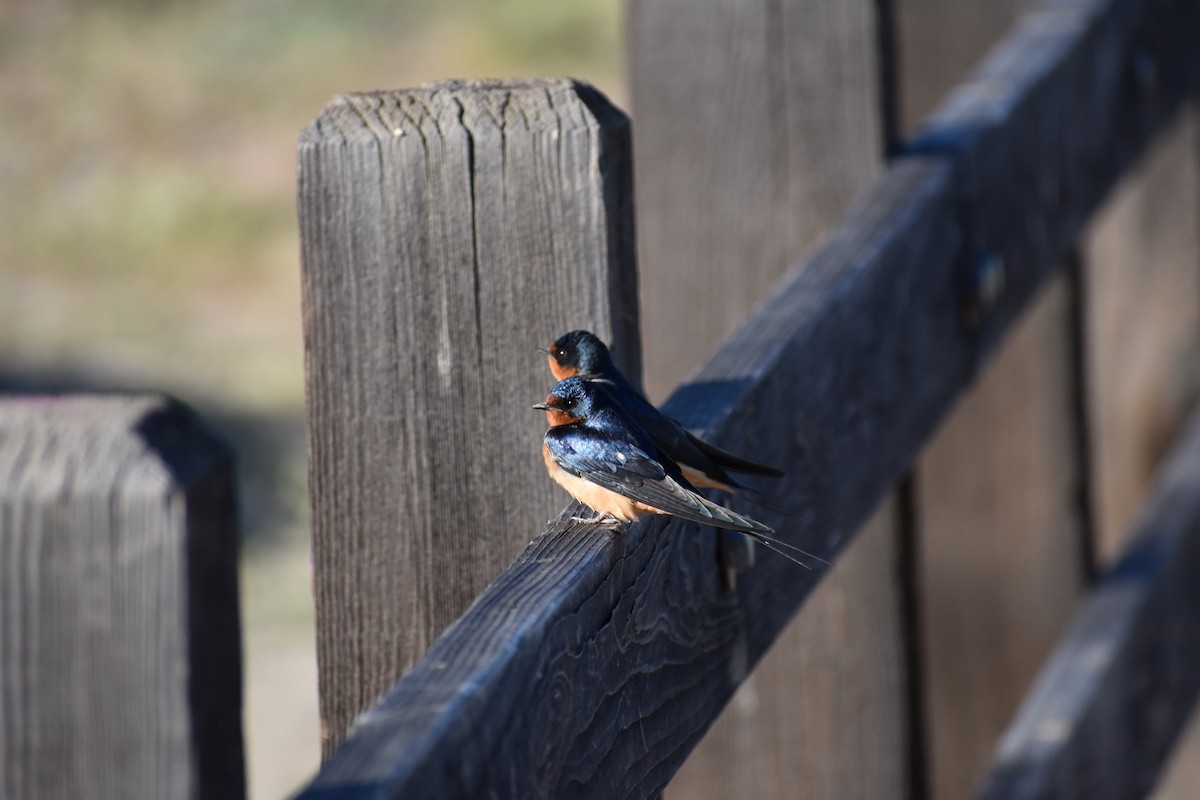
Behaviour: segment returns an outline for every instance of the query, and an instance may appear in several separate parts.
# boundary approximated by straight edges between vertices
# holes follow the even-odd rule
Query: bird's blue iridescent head
[[[546,411],[549,424],[553,426],[573,423],[585,420],[598,410],[612,404],[603,384],[577,376],[573,376],[562,380],[552,389],[545,402],[534,405],[534,409]]]
[[[558,338],[545,349],[540,351],[547,355],[550,369],[555,378],[561,381],[572,376],[581,375],[608,377],[614,369],[609,350],[603,342],[593,334],[585,330],[575,330]]]

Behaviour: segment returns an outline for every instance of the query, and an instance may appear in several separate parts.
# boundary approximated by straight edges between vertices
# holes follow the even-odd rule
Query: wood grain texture
[[[786,539],[827,558],[841,551],[905,468],[1077,234],[1117,176],[1200,80],[1200,52],[1188,45],[1200,34],[1200,8],[1168,0],[1115,1],[1060,10],[1021,32],[1004,59],[952,99],[923,141],[932,157],[904,157],[809,261],[792,271],[665,407],[670,414],[721,445],[756,453],[789,469],[768,498],[801,510],[795,517],[762,514]],[[555,525],[534,542],[368,713],[302,796],[309,798],[535,796],[648,797],[661,789],[820,576],[768,555],[739,577],[735,593],[723,590],[713,533],[656,518],[620,534]],[[960,305],[981,248],[999,248],[1007,263],[1005,291],[967,326]],[[1125,89],[1129,73],[1117,68],[1136,45],[1159,66],[1159,92]],[[1056,193],[1030,177],[1053,175]]]
[[[1110,561],[1118,554],[1151,476],[1184,422],[1184,414],[1196,396],[1200,375],[1196,355],[1200,348],[1200,127],[1195,103],[1123,182],[1090,226],[1085,240],[1087,311],[1087,368],[1096,491],[1097,554],[1102,561]]]
[[[1034,7],[1038,0],[892,0],[896,7],[895,18],[898,56],[900,129],[909,135],[918,130],[929,113],[934,110],[948,91],[970,74],[983,60],[989,49],[1009,33],[1022,13]]]
[[[900,798],[907,779],[903,640],[897,589],[897,563],[894,501],[885,501],[811,596],[732,697],[722,713],[664,791],[667,798]]]
[[[1090,226],[1084,249],[1088,270],[1084,284],[1087,298],[1086,338],[1089,414],[1091,426],[1097,558],[1106,565],[1116,558],[1153,474],[1182,425],[1186,411],[1194,404],[1200,384],[1196,354],[1200,348],[1200,113],[1194,100],[1186,113],[1121,184]],[[1155,800],[1200,797],[1200,740],[1200,722],[1183,737],[1171,762],[1176,765],[1156,789]]]
[[[1060,278],[1016,332],[917,462],[914,496],[921,677],[922,720],[925,780],[931,798],[964,798],[990,757],[993,747],[1069,617],[1084,580],[1080,543],[1085,518],[1080,512],[1081,486],[1087,475],[1080,458],[1079,426],[1074,423],[1077,372],[1072,364],[1072,285]],[[898,14],[902,127],[911,132],[941,97],[984,61],[984,56],[1034,3],[1030,0],[904,0]]]
[[[537,446],[545,421],[530,409],[554,384],[538,348],[574,328],[588,328],[614,344],[614,355],[628,375],[639,376],[629,120],[590,87],[565,80],[439,84],[424,89],[347,96],[334,101],[301,137],[299,191],[304,282],[306,365],[321,705],[326,753],[337,742],[354,716],[382,693],[516,556],[534,531],[560,508],[565,497],[546,477]]]
[[[235,528],[231,463],[226,451],[180,405],[155,397],[12,397],[0,399],[0,796],[7,798],[236,798],[244,796]]]
[[[1065,302],[1056,316],[1032,321],[1026,367],[1004,361],[984,379],[979,393],[992,393],[994,400],[961,409],[920,464],[924,494],[918,502],[922,531],[925,662],[929,668],[924,692],[929,711],[931,782],[933,798],[960,798],[975,782],[993,743],[1053,639],[1054,626],[1066,623],[1072,605],[1068,591],[1051,590],[1058,583],[1079,587],[1082,574],[1070,556],[1081,531],[1079,486],[1088,478],[1076,444],[1063,436],[1074,424],[1067,361],[1061,357],[1063,338],[1069,336],[1069,313]],[[1141,477],[1137,486],[1121,489],[1130,513],[1150,473],[1147,450],[1159,456],[1173,419],[1176,426],[1188,391],[1179,355],[1187,345],[1167,341],[1194,324],[1198,301],[1193,276],[1177,276],[1175,307],[1153,302],[1152,285],[1170,281],[1171,266],[1146,264],[1161,250],[1147,241],[1121,248],[1110,227],[1102,248],[1084,242],[1087,337],[1088,402],[1110,429],[1092,427],[1090,471],[1100,503],[1100,529],[1112,529],[1110,502],[1114,495],[1114,474]],[[1158,24],[1147,24],[1126,48],[1100,61],[1100,69],[1124,74],[1117,87],[1128,94],[1157,92],[1154,58],[1145,58],[1141,42],[1160,40],[1165,34]],[[1159,202],[1176,206],[1175,218],[1160,212],[1159,244],[1195,236],[1186,198],[1168,191]],[[960,24],[976,32],[985,13],[970,21],[941,16],[940,6],[918,26],[953,43],[974,37],[939,25]],[[1021,24],[1052,30],[1066,14],[1092,11],[1077,4],[1053,4]],[[994,66],[1029,56],[1010,46],[978,71],[974,84],[983,92]],[[1139,263],[1122,265],[1139,288],[1111,286],[1112,263],[1129,255]],[[1026,180],[1042,182],[1044,192],[1060,192],[1054,163]],[[1157,338],[1157,355],[1147,356],[1143,347],[1137,363],[1119,356],[1122,348],[1146,343]],[[1022,440],[1028,469],[1004,470],[1007,457]],[[1123,330],[1096,353],[1096,327],[1115,324]],[[1044,125],[1075,133],[1078,120],[1065,108],[1061,120],[1046,119]],[[1111,317],[1114,301],[1139,323],[1123,324]],[[1182,181],[1193,178],[1186,161],[1174,160]],[[1080,152],[1096,151],[1100,145],[1082,140]],[[1122,435],[1142,437],[1136,446]],[[1075,515],[1075,525],[1057,524]]]
[[[912,152],[958,154],[964,203],[971,208],[970,242],[980,255],[997,254],[1007,267],[1005,293],[1019,296],[1043,279],[1054,263],[1048,254],[1065,252],[1067,243],[1078,240],[1084,221],[1144,147],[1151,134],[1161,130],[1197,81],[1200,62],[1187,39],[1200,23],[1200,6],[1185,0],[1055,0],[1024,16],[1015,31],[937,110],[911,144]],[[1008,318],[1002,302],[996,316]],[[1041,270],[1025,269],[1027,264],[1041,264]]]
[[[1200,418],[1182,438],[1157,480],[1135,525],[1128,550],[1095,590],[1046,666],[998,748],[995,759],[976,796],[990,800],[1032,800],[1036,798],[1085,798],[1097,800],[1144,797],[1153,786],[1171,745],[1182,728],[1200,687],[1200,562]]]
[[[450,797],[507,796],[648,797],[662,788],[820,575],[768,554],[740,576],[734,593],[723,589],[716,532],[656,518],[618,534],[592,528],[551,527],[500,577],[387,695],[362,717],[304,797]],[[929,395],[902,391],[890,371],[925,368],[928,353],[958,328],[953,289],[925,294],[916,313],[931,324],[914,342],[907,334],[916,285],[939,283],[928,271],[953,271],[954,236],[938,235],[951,203],[946,167],[915,162],[897,170],[851,224],[806,269],[798,270],[666,409],[722,442],[797,467],[770,492],[773,501],[794,497],[805,510],[800,516],[762,515],[795,543],[828,557],[849,540],[902,467],[904,457],[886,443],[880,458],[862,459],[856,447],[895,420],[900,439],[919,435],[920,426],[907,424],[913,405],[928,408]],[[809,375],[821,389],[803,416],[794,414],[799,375]],[[838,322],[866,316],[882,323],[867,336]],[[892,388],[866,408],[846,398],[876,396],[880,385]],[[912,274],[900,264],[925,265]]]
[[[1084,584],[1079,506],[1081,473],[1072,415],[1069,286],[1061,276],[1017,327],[979,383],[970,390],[918,461],[917,500],[920,588],[929,785],[933,798],[966,797],[987,763],[996,742],[1073,612]]]
[[[797,0],[730,3],[717,0],[645,0],[630,4],[628,25],[632,110],[637,123],[637,182],[642,328],[645,333],[646,383],[651,399],[660,399],[680,383],[767,292],[843,215],[851,202],[878,176],[883,148],[878,106],[874,31],[870,0]]]
[[[832,226],[884,170],[873,5],[869,0],[762,0],[735,4],[686,0],[649,0],[630,5],[631,84],[636,128],[643,321],[648,388],[657,397],[673,387]],[[667,788],[667,798],[792,798],[802,784],[808,798],[872,798],[905,780],[905,707],[894,530],[887,514],[874,520],[871,539],[826,580]]]
[[[348,739],[327,763],[304,797],[476,797],[489,790],[505,795],[605,797],[648,797],[662,787],[820,575],[767,555],[738,579],[736,592],[723,591],[714,533],[656,519],[618,535],[588,527],[552,526],[499,578],[385,697],[358,720]],[[769,499],[799,504],[799,516],[761,515],[791,541],[827,558],[846,544],[967,380],[978,351],[959,325],[956,279],[963,251],[952,220],[953,198],[949,165],[912,160],[894,169],[870,199],[805,267],[794,272],[666,407],[669,412],[723,444],[762,454],[790,468]],[[796,396],[804,391],[804,414],[796,414]],[[873,327],[845,324],[869,318]]]
[[[1092,442],[1097,558],[1109,564],[1120,552],[1134,515],[1153,474],[1198,394],[1197,351],[1200,345],[1200,114],[1193,100],[1187,113],[1125,179],[1091,225],[1083,246],[1088,270],[1084,287],[1087,293],[1087,370]],[[1200,795],[1200,715],[1193,714],[1195,721],[1178,743],[1168,771],[1155,789],[1154,800],[1183,800]]]

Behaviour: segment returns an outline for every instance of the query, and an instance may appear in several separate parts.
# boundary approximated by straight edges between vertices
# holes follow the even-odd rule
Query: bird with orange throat
[[[585,330],[576,330],[561,336],[540,352],[546,355],[550,369],[557,381],[576,376],[607,383],[609,392],[634,421],[645,431],[661,453],[678,464],[686,478],[693,486],[719,489],[735,495],[755,498],[756,490],[734,478],[733,472],[759,476],[780,477],[784,472],[737,456],[700,439],[688,431],[677,421],[659,411],[641,394],[615,366],[608,348],[598,337]]]
[[[655,443],[626,412],[606,384],[574,375],[560,381],[543,402],[532,407],[545,412],[550,426],[544,437],[543,454],[549,475],[575,499],[592,509],[597,515],[581,522],[618,524],[631,522],[647,514],[665,514],[737,532],[801,565],[810,567],[796,555],[817,558],[772,536],[774,529],[715,503],[700,495],[671,459],[662,455]]]

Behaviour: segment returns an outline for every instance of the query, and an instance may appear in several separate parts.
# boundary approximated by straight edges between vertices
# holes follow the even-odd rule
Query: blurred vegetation
[[[619,5],[611,0],[556,3],[543,0],[413,0],[399,4],[373,0],[341,4],[312,0],[219,0],[213,3],[77,2],[0,3],[0,355],[0,365],[102,376],[120,385],[165,388],[204,408],[299,411],[302,401],[302,358],[299,328],[298,248],[294,214],[295,136],[331,97],[344,91],[405,86],[447,77],[571,74],[591,80],[612,93],[619,82]]]
[[[277,797],[316,767],[316,719],[290,722],[273,691],[292,702],[286,674],[300,658],[312,683],[311,602],[308,587],[298,240],[294,208],[296,135],[334,95],[349,91],[404,87],[445,78],[569,75],[589,80],[622,103],[621,5],[615,0],[433,0],[334,2],[315,0],[236,0],[96,3],[79,0],[0,0],[0,389],[166,389],[198,408],[237,450],[246,541],[243,602],[248,658],[249,762],[255,794]]]

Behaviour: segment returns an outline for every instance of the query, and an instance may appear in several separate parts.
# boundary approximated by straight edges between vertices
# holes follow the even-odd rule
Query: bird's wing
[[[617,371],[610,374],[586,376],[587,381],[604,385],[619,402],[623,410],[650,436],[656,448],[676,463],[688,466],[702,473],[719,488],[728,488],[738,493],[755,492],[752,488],[735,479],[729,472],[738,472],[762,476],[781,477],[784,473],[777,469],[748,460],[713,445],[695,436],[676,420],[663,413],[652,404]]]
[[[686,465],[704,475],[718,488],[726,488],[737,493],[754,493],[755,490],[733,477],[730,471],[769,476],[782,476],[782,472],[736,456],[696,437],[675,420],[643,401],[630,403],[628,407],[638,423],[652,439],[656,447],[665,455],[680,465]]]
[[[693,521],[747,533],[771,533],[772,529],[712,502],[686,487],[668,473],[662,464],[636,445],[586,428],[565,426],[549,430],[546,436],[546,445],[555,461],[568,472],[652,508]]]
[[[686,437],[693,446],[724,469],[749,474],[774,477],[782,477],[785,473],[778,469],[754,462],[735,455],[695,436],[685,430]]]

